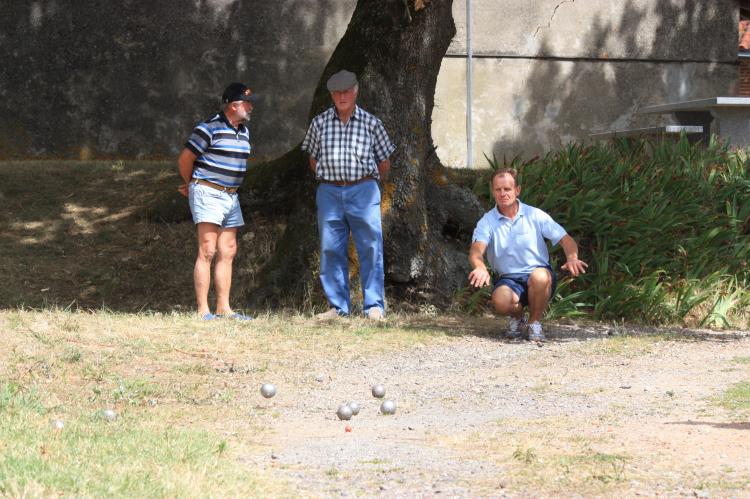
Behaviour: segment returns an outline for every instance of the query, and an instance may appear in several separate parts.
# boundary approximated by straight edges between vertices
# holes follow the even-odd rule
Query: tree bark
[[[397,148],[393,155],[390,179],[381,185],[387,294],[396,299],[447,305],[457,288],[465,284],[468,267],[466,256],[471,230],[483,211],[472,191],[456,186],[436,155],[431,135],[431,121],[436,83],[442,59],[455,32],[452,14],[452,0],[359,0],[347,30],[322,74],[310,109],[310,119],[332,104],[324,83],[336,70],[347,69],[357,74],[360,86],[358,104],[381,119]],[[251,172],[248,180],[252,192],[248,208],[287,215],[287,228],[262,279],[262,284],[250,297],[255,302],[275,303],[284,298],[306,299],[317,290],[318,242],[314,200],[315,183],[299,147],[283,157]]]

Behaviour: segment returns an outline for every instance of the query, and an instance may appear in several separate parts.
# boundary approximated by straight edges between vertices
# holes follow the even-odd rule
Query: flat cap
[[[330,91],[340,91],[347,90],[357,85],[357,79],[355,74],[346,70],[340,70],[329,78],[327,82],[327,89]]]

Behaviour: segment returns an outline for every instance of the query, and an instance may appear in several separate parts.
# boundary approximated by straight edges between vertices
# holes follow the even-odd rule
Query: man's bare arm
[[[578,246],[574,239],[570,235],[565,235],[559,242],[560,245],[565,253],[567,262],[560,268],[569,272],[574,277],[585,273],[588,266],[587,264],[578,258]]]
[[[470,284],[475,287],[482,287],[490,284],[491,281],[489,272],[484,262],[484,254],[487,246],[486,243],[477,241],[472,244],[469,253],[469,262],[473,270],[470,272],[469,277]]]
[[[192,177],[194,166],[194,162],[197,157],[190,149],[184,147],[178,158],[178,167],[179,173],[184,183],[178,187],[178,191],[184,196],[188,196],[188,185]]]

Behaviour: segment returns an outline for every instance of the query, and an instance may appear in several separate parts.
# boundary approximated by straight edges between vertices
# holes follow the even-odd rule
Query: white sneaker
[[[382,310],[378,307],[371,307],[367,312],[366,316],[370,320],[380,321],[384,320],[384,314]]]
[[[543,329],[541,323],[536,321],[528,325],[528,337],[529,341],[540,342],[544,342],[546,338],[543,333]]]
[[[525,314],[520,318],[510,317],[509,323],[507,328],[505,332],[505,337],[509,339],[517,339],[521,337],[526,326],[527,320]]]

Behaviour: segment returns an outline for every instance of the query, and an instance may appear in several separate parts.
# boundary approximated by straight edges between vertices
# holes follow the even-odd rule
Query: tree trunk
[[[391,158],[393,167],[389,181],[382,184],[382,204],[387,294],[396,299],[447,305],[456,289],[465,284],[468,267],[466,256],[471,232],[483,209],[472,192],[455,185],[435,154],[430,125],[436,82],[442,59],[455,32],[452,16],[452,0],[359,0],[347,30],[321,76],[311,107],[310,118],[332,105],[324,83],[336,70],[347,69],[357,74],[360,85],[358,104],[381,119],[397,149]],[[309,298],[319,287],[317,277],[319,245],[315,212],[315,182],[298,147],[283,157],[251,172],[248,181],[252,190],[248,208],[287,215],[287,228],[263,276],[262,284],[250,298],[256,302],[276,302],[285,297],[295,300]]]

